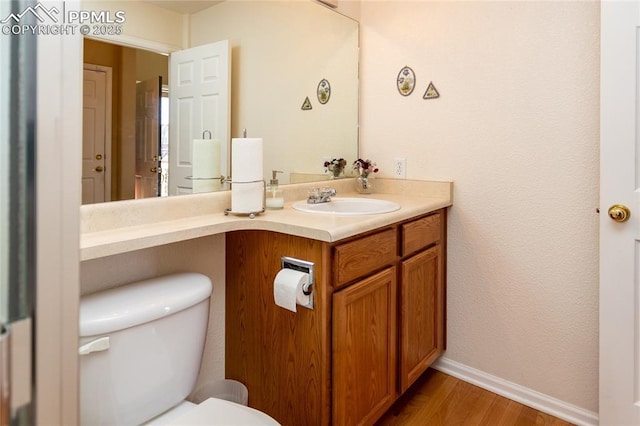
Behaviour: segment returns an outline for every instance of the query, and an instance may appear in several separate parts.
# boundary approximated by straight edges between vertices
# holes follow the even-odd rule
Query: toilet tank
[[[138,425],[182,402],[193,390],[199,372],[208,322],[209,302],[212,286],[208,277],[194,273],[182,273],[152,279],[85,296],[80,299],[80,425]]]

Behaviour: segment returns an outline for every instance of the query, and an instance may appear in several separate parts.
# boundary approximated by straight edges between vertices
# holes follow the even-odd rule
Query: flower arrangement
[[[360,193],[368,194],[373,192],[372,179],[369,179],[369,174],[376,173],[380,170],[375,166],[377,165],[370,160],[357,159],[353,164],[353,169],[356,174],[356,178],[355,182],[356,186],[356,190]]]
[[[325,161],[324,166],[326,170],[332,173],[333,177],[338,178],[342,173],[347,163],[343,158],[335,159],[335,158],[330,161]]]
[[[376,163],[375,163],[368,159],[367,160],[357,159],[353,164],[353,169],[357,174],[359,176],[366,178],[368,177],[370,173],[376,173],[380,170],[376,167]]]

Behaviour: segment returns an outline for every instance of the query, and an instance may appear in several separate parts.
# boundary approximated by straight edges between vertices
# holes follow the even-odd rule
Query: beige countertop
[[[140,200],[134,200],[81,206],[80,260],[88,260],[210,235],[239,230],[265,230],[300,236],[322,241],[333,242],[452,205],[453,182],[376,179],[376,193],[364,196],[397,202],[402,207],[395,212],[380,214],[345,216],[301,212],[292,208],[293,201],[305,199],[308,189],[319,184],[299,184],[282,186],[285,196],[285,207],[280,210],[268,210],[252,219],[246,216],[225,215],[224,210],[230,206],[230,191]],[[354,192],[352,178],[327,182],[339,191],[337,197],[356,197],[363,196]]]

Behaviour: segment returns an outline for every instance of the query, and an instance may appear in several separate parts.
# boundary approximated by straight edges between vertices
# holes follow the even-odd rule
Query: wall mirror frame
[[[316,181],[328,178],[323,165],[334,158],[358,159],[359,82],[358,77],[359,45],[359,22],[314,0],[294,1],[247,1],[227,0],[187,15],[180,15],[183,23],[181,44],[194,47],[221,40],[229,40],[231,65],[229,133],[223,142],[226,152],[220,160],[222,173],[230,173],[230,138],[240,137],[245,127],[250,135],[264,139],[264,179],[270,179],[271,170],[282,170],[280,184]],[[125,49],[140,49],[168,56],[182,49],[177,43],[167,43],[142,34],[142,29],[136,28],[137,33],[112,36],[95,36],[93,40],[121,45]],[[112,156],[112,161],[119,161],[127,176],[111,177],[112,187],[106,199],[112,201],[137,198],[135,180],[132,175],[135,160],[123,158],[125,150],[135,155],[135,148],[123,149],[121,145],[118,158]],[[119,3],[128,15],[125,27],[149,18],[140,15],[140,10],[164,10],[157,6],[140,1],[128,2],[82,1],[83,9],[117,9]],[[330,100],[321,103],[317,90],[323,80],[331,84]],[[135,143],[135,130],[122,128],[111,130],[130,139],[118,143]],[[307,97],[311,100],[311,110],[303,110],[301,106]],[[131,3],[139,3],[142,9],[130,10]],[[191,149],[183,149],[186,157],[191,155]],[[130,165],[123,167],[125,160]]]

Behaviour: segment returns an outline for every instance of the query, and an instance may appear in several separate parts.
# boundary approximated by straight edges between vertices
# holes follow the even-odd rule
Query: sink
[[[354,215],[378,214],[392,212],[400,209],[400,205],[394,202],[383,200],[369,198],[365,198],[333,197],[330,202],[314,204],[309,204],[304,200],[298,201],[293,203],[292,207],[297,210],[310,213],[317,213],[348,216]]]

